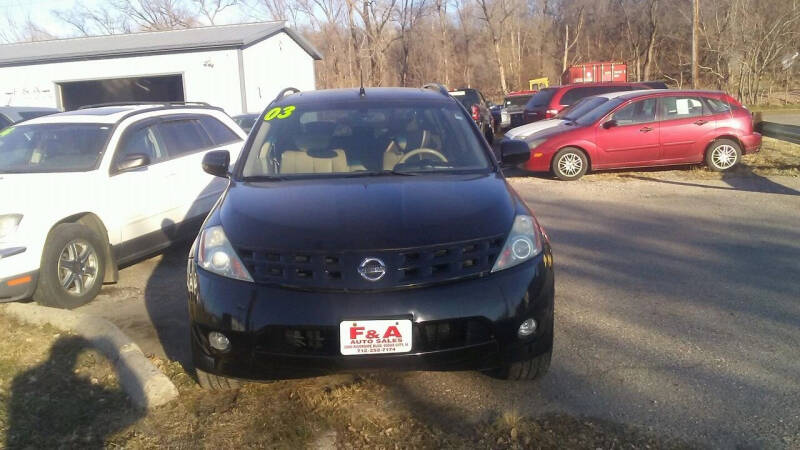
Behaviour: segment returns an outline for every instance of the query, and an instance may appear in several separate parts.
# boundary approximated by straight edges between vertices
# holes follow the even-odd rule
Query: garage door
[[[73,110],[88,105],[121,102],[158,102],[185,101],[182,75],[162,75],[156,76],[121,78],[66,82],[59,83],[63,110]]]

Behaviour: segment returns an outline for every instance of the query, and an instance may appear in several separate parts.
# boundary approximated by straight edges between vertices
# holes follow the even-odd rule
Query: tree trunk
[[[693,89],[699,89],[699,35],[700,29],[699,22],[700,24],[699,17],[700,12],[699,5],[699,0],[693,0],[693,12],[692,16],[693,20],[692,31],[692,85]]]
[[[569,27],[568,23],[565,27],[564,51],[563,55],[562,68],[562,73],[567,70],[568,63],[569,41]]]
[[[657,18],[656,11],[658,0],[653,0],[651,4],[650,15],[651,27],[651,31],[649,35],[646,57],[644,67],[644,80],[650,80],[651,78],[652,67],[654,60],[655,47],[657,31]]]

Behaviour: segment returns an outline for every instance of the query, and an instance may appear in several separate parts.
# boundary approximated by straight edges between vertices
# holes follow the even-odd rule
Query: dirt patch
[[[465,423],[443,412],[428,411],[421,405],[413,403],[395,389],[396,374],[339,375],[261,384],[248,384],[238,391],[214,392],[201,390],[179,364],[153,358],[153,362],[171,378],[181,392],[180,399],[148,413],[133,407],[119,386],[112,365],[80,337],[64,334],[48,327],[30,327],[0,316],[3,325],[0,336],[5,344],[0,354],[0,431],[8,448],[90,447],[161,448],[365,448],[605,448],[625,446],[660,448],[684,448],[685,444],[621,425],[597,420],[555,415],[531,419],[506,410],[478,423]]]

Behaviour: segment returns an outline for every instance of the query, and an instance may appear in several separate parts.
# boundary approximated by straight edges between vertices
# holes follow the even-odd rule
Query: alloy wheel
[[[712,161],[715,166],[720,169],[727,169],[733,166],[737,160],[737,153],[735,148],[731,145],[723,144],[714,148],[712,152]]]
[[[86,241],[81,239],[78,239],[68,242],[61,252],[58,261],[58,265],[57,272],[60,284],[68,294],[75,296],[79,296],[83,295],[93,287],[97,280],[98,276],[98,256],[96,251],[92,245]]]
[[[566,153],[559,159],[558,164],[559,171],[563,174],[567,176],[572,177],[578,175],[581,171],[583,167],[583,162],[579,155],[572,153]]]

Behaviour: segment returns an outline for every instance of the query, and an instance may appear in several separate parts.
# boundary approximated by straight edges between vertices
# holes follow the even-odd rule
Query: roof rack
[[[276,97],[270,102],[270,105],[280,100],[288,94],[300,93],[301,91],[299,89],[292,87],[287,87],[280,91]]]
[[[151,101],[149,102],[109,102],[96,104],[86,105],[79,107],[78,110],[103,107],[124,106],[162,106],[166,107],[175,106],[195,106],[211,108],[216,108],[205,102],[172,101],[163,102]]]
[[[444,85],[437,83],[428,83],[424,85],[421,87],[424,89],[436,90],[441,94],[449,97],[450,95],[447,89]]]

